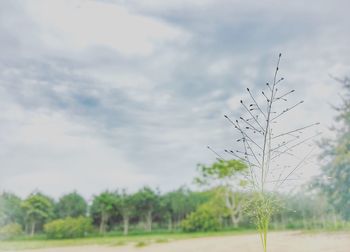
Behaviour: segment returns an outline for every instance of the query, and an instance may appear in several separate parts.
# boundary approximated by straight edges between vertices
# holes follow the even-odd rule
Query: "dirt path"
[[[255,235],[242,235],[240,236],[216,237],[191,239],[187,240],[174,241],[167,243],[157,244],[153,244],[145,247],[139,248],[130,245],[117,247],[91,246],[57,248],[34,250],[26,250],[26,252],[260,252],[261,249],[258,237]],[[296,232],[286,232],[282,233],[271,233],[269,237],[269,252],[350,252],[350,234],[341,233],[333,234],[303,234]]]

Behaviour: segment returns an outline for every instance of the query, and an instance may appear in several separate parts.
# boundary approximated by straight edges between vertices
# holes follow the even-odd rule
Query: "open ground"
[[[62,243],[51,244],[56,247],[36,249],[26,249],[25,252],[118,252],[233,252],[251,252],[260,251],[261,247],[257,234],[243,234],[241,235],[228,235],[216,237],[206,237],[186,239],[159,239],[154,240],[150,239],[139,240],[139,242],[134,241],[124,242],[117,241],[113,244],[110,239],[105,245],[102,240],[98,243],[86,245],[81,245],[77,244],[69,246],[63,240]],[[322,233],[309,233],[294,231],[296,232],[274,232],[269,235],[269,251],[274,252],[331,252],[348,252],[350,247],[350,232]],[[20,247],[7,248],[1,244],[1,250],[6,251],[14,251]],[[62,245],[66,245],[63,247],[58,247]]]

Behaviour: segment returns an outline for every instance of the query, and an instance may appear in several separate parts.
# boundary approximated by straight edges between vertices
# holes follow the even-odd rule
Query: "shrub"
[[[211,208],[206,205],[202,205],[204,206],[199,207],[196,211],[191,213],[181,224],[182,225],[182,229],[187,232],[204,231],[216,231],[220,229],[221,225],[220,218],[216,212]]]
[[[44,230],[48,238],[57,239],[83,237],[92,230],[91,218],[81,217],[75,218],[67,217],[69,218],[55,220],[46,224],[45,223]]]
[[[23,233],[22,226],[16,223],[12,223],[7,225],[6,225],[0,228],[0,238],[2,239],[6,239],[15,237],[21,235]]]

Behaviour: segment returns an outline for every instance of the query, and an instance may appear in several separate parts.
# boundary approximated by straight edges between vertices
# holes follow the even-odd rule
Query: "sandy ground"
[[[34,250],[26,250],[26,252],[112,252],[196,252],[260,252],[261,250],[259,239],[256,235],[242,235],[238,236],[216,237],[204,238],[200,238],[185,240],[173,241],[166,243],[156,244],[152,244],[145,247],[138,248],[131,245],[115,247],[91,246],[57,248]],[[286,232],[282,233],[271,233],[269,237],[269,252],[350,252],[350,234],[341,233],[325,234],[303,234],[296,232]]]

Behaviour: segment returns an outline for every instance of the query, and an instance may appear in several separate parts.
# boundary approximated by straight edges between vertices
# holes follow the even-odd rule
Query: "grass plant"
[[[216,151],[209,146],[208,147],[217,157],[220,160],[225,160],[236,159],[245,162],[249,167],[249,174],[246,178],[249,183],[249,189],[254,196],[248,204],[249,215],[253,218],[262,243],[263,252],[267,252],[267,236],[272,213],[277,210],[271,192],[279,190],[282,186],[290,181],[297,179],[295,176],[302,165],[306,163],[311,155],[314,149],[306,151],[306,155],[299,157],[293,153],[297,147],[308,143],[321,133],[310,135],[306,131],[320,123],[311,123],[303,126],[285,130],[280,121],[286,120],[286,115],[297,107],[304,103],[303,99],[289,104],[289,97],[296,91],[283,86],[284,78],[278,76],[281,57],[281,53],[279,55],[272,82],[266,84],[265,88],[259,95],[251,89],[247,87],[248,97],[248,101],[239,100],[243,111],[237,119],[232,119],[227,115],[224,116],[234,128],[239,136],[233,149],[225,149],[223,153]],[[293,165],[286,164],[284,159],[281,163],[281,158],[285,159],[286,156],[294,161]]]

